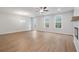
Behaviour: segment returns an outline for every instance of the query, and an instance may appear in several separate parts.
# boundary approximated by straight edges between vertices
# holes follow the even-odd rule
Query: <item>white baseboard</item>
[[[66,35],[70,35],[73,36],[73,34],[65,33],[61,33],[55,32],[43,31],[38,30],[36,31],[44,32],[53,33],[60,34],[64,35],[62,34]]]
[[[0,35],[10,34],[11,33],[21,32],[28,31],[32,31],[30,30],[22,30],[20,31],[14,31],[8,32],[0,33]]]
[[[34,31],[32,30],[22,30],[18,31],[14,31],[1,33],[0,34],[1,35],[12,33],[20,32],[27,31]],[[54,32],[42,31],[40,32],[44,32],[53,33],[61,34],[70,35],[74,35],[72,34],[62,33]],[[37,30],[35,31],[39,31],[41,30]]]

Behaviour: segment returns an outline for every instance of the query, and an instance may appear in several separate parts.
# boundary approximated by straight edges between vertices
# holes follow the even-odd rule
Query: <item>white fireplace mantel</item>
[[[79,21],[74,21],[73,24],[73,31],[74,43],[77,51],[79,52]],[[78,29],[78,40],[75,36],[74,27],[77,27]]]
[[[79,28],[79,7],[75,7],[74,9],[74,13],[72,19],[73,27],[73,31],[74,43],[77,51],[79,52],[79,38],[77,39],[74,34],[75,34],[74,31],[74,27],[75,27]],[[79,36],[79,29],[78,31],[78,38]]]

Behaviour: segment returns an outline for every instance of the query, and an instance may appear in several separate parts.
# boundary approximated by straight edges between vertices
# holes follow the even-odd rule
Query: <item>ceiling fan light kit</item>
[[[40,7],[40,14],[48,11],[47,8],[48,7]]]

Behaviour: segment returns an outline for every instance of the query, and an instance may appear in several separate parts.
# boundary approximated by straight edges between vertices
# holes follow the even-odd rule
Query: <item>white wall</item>
[[[79,7],[75,7],[74,10],[74,16],[79,16]]]
[[[13,15],[4,13],[0,13],[0,34],[12,33],[13,32],[26,31],[31,30],[31,26],[30,19],[31,18],[22,16],[17,15]],[[23,20],[23,21],[22,22],[22,20]],[[25,22],[24,23],[24,21],[25,21]]]
[[[74,36],[74,43],[77,51],[79,52],[79,38],[78,38],[78,40],[76,38],[74,34],[74,33],[73,33],[73,36]],[[74,32],[74,27],[78,27],[79,28],[79,21],[73,21],[73,32]],[[74,16],[79,16],[79,8],[74,8]],[[79,34],[79,32],[78,33]],[[78,31],[79,31],[79,30]],[[79,36],[78,37],[79,37]]]
[[[61,20],[62,24],[62,28],[61,29],[57,29],[55,28],[55,24],[56,18],[55,20],[56,15],[59,15],[57,14],[45,16],[42,16],[36,17],[37,21],[37,30],[42,31],[53,32],[65,34],[69,34],[72,35],[73,33],[73,32],[72,28],[73,30],[72,25],[72,21],[71,23],[73,13],[74,12],[71,11],[67,12],[59,14],[60,15],[62,16],[62,22]],[[50,22],[49,26],[51,26],[49,28],[45,28],[44,25],[44,17],[48,17],[49,19],[49,24]]]

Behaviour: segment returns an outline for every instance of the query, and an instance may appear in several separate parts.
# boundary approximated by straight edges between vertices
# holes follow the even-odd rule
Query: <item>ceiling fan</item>
[[[41,13],[48,12],[48,11],[47,7],[40,7],[39,13],[40,12]]]

